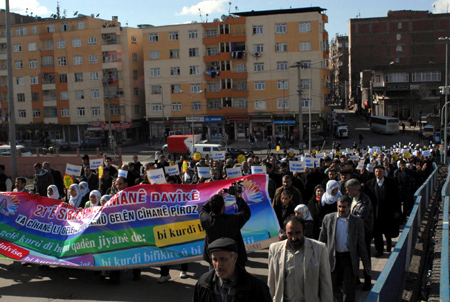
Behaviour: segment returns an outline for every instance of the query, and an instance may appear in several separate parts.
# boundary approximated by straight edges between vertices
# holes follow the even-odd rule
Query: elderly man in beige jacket
[[[269,265],[268,284],[273,301],[279,302],[288,301],[323,302],[333,301],[333,295],[331,279],[330,265],[328,257],[328,251],[326,245],[315,240],[309,239],[303,236],[303,232],[305,224],[304,219],[297,216],[292,216],[287,219],[285,228],[288,239],[272,244],[269,249]]]

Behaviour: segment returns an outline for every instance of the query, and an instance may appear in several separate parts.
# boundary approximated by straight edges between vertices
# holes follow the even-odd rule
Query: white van
[[[196,143],[195,146],[194,152],[198,152],[201,153],[203,159],[207,153],[211,159],[213,155],[213,153],[218,152],[226,151],[225,147],[219,144],[202,144]]]
[[[0,146],[0,156],[11,156],[11,149],[10,145],[4,145]],[[32,156],[32,153],[22,145],[16,145],[16,148],[17,150],[21,156]]]

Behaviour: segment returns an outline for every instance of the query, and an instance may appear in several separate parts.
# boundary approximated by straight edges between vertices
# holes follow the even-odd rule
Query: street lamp
[[[448,108],[447,104],[448,98],[448,50],[448,42],[450,39],[450,37],[439,37],[438,40],[440,41],[444,41],[446,42],[445,46],[445,87],[444,91],[445,95],[445,105],[444,103],[445,109],[445,116],[444,121],[445,119],[444,130],[444,164],[447,164],[447,146],[448,142],[447,137],[448,112]]]
[[[282,81],[283,87],[283,126],[284,136],[283,134],[284,140],[284,148],[286,148],[287,134],[286,128],[285,109],[286,108],[285,105],[286,105],[285,100],[285,82],[284,80]]]
[[[193,97],[194,99],[195,94],[199,94],[202,93],[202,90],[201,90],[194,94],[190,94],[185,92],[182,90],[180,90],[180,93],[183,93],[191,97],[191,123],[192,141],[192,153],[191,151],[192,157],[195,149],[194,131],[194,117],[192,107],[193,101]]]
[[[165,107],[164,104],[164,99],[163,88],[160,84],[159,88],[161,89],[161,99],[162,119],[163,125],[162,123],[163,131],[163,135],[164,141],[166,137],[165,133],[166,134],[165,124],[164,107]]]

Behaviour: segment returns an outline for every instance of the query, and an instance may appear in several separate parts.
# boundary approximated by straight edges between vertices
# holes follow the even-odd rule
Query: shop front
[[[262,117],[253,117],[252,115],[251,122],[251,126],[252,134],[255,135],[255,136],[258,141],[267,139],[268,136],[272,136],[273,132],[272,118],[270,116]]]
[[[293,135],[294,129],[296,126],[296,121],[294,120],[287,119],[285,120],[281,119],[277,119],[273,121],[274,128],[273,126],[273,136],[276,137],[281,137],[279,138],[285,137],[290,138],[291,135]]]
[[[244,140],[248,139],[250,131],[249,127],[250,125],[250,116],[246,115],[229,115],[231,116],[226,116],[226,119],[228,127],[226,127],[226,133],[228,136],[230,140]]]
[[[222,140],[225,133],[225,130],[224,121],[222,117],[212,116],[210,117],[206,117],[204,118],[205,126],[205,130],[210,141],[220,141]]]

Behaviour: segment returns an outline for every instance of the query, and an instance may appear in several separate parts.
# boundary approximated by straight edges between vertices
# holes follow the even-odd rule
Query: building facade
[[[329,71],[326,66],[328,55],[328,34],[324,28],[328,20],[321,7],[236,13],[210,22],[163,26],[143,26],[143,48],[146,100],[146,118],[149,124],[150,135],[156,137],[176,133],[189,134],[193,132],[211,140],[220,140],[226,137],[231,140],[245,140],[252,134],[258,139],[265,139],[270,136],[291,136],[307,129],[309,104],[311,104],[313,131],[321,131],[324,105],[329,93]],[[300,99],[302,104],[303,126],[299,127]],[[298,90],[303,92],[299,100]],[[300,70],[300,79],[296,65]]]
[[[122,27],[115,16],[110,22],[81,14],[74,18],[65,18],[37,19],[31,23],[16,24],[12,26],[12,37],[13,85],[17,139],[27,142],[37,142],[50,139],[53,143],[66,142],[78,143],[87,137],[105,137],[109,128],[109,116],[116,141],[138,139],[147,132],[147,127],[143,122],[145,108],[144,104],[142,50],[142,35],[140,29]],[[7,129],[8,119],[8,101],[7,73],[3,68],[0,72],[0,93],[3,127]],[[0,38],[0,65],[6,65],[6,38],[3,34]]]
[[[349,45],[348,36],[336,34],[335,38],[331,40],[330,51],[330,79],[332,95],[332,100],[335,101],[341,100],[348,104],[348,92],[349,74],[348,69]]]
[[[418,119],[423,115],[439,113],[444,98],[439,92],[439,86],[444,85],[445,75],[445,43],[439,42],[440,37],[450,37],[450,14],[433,14],[427,11],[389,11],[387,17],[350,19],[350,51],[349,60],[350,94],[362,107],[365,114],[374,115],[394,116],[404,120],[409,118]]]

